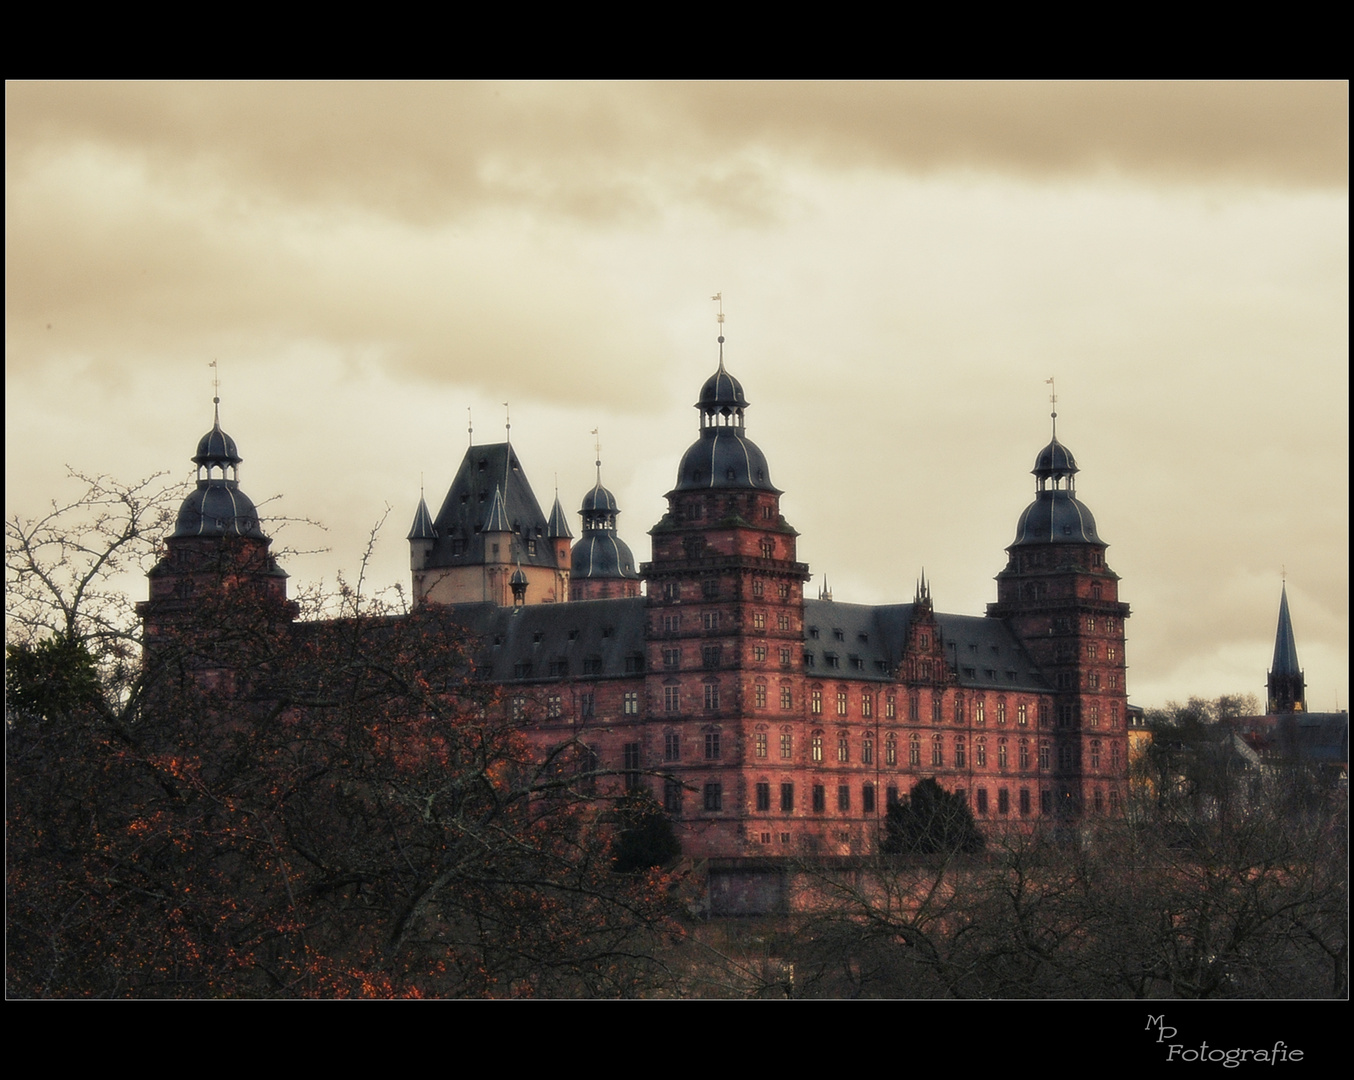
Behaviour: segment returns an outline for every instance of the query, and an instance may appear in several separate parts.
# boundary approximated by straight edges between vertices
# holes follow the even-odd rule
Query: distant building
[[[980,822],[1030,825],[1123,811],[1128,763],[1124,604],[1091,513],[1075,494],[1076,461],[1056,436],[1035,456],[1035,497],[1020,517],[985,617],[936,612],[930,582],[919,576],[910,602],[871,607],[804,597],[810,567],[796,559],[797,532],[783,517],[767,459],[746,433],[747,397],[723,363],[721,336],[718,369],[700,389],[698,436],[681,458],[665,515],[651,530],[652,558],[638,566],[617,530],[617,502],[599,478],[582,503],[582,535],[574,545],[557,495],[549,517],[543,514],[511,443],[469,447],[435,518],[421,497],[409,536],[414,601],[424,617],[435,611],[480,644],[479,675],[502,690],[503,708],[543,750],[567,738],[582,739],[619,788],[649,787],[678,823],[685,853],[702,857],[872,851],[886,806],[927,776],[965,797]],[[285,582],[236,480],[211,479],[189,498],[164,558],[151,573],[151,601],[140,606],[151,644],[192,620],[192,570],[225,535],[248,537],[258,551],[247,572],[285,601]],[[194,460],[225,475],[240,459],[216,423]]]

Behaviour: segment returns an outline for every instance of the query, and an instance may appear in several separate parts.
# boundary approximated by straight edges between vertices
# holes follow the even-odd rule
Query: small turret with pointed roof
[[[1292,713],[1306,711],[1304,674],[1299,664],[1287,597],[1285,581],[1281,590],[1281,599],[1272,664],[1268,676],[1268,711],[1272,714]]]

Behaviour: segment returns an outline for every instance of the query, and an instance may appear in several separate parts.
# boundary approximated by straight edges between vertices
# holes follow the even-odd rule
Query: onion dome
[[[1070,451],[1056,439],[1056,426],[1052,440],[1038,455],[1032,472],[1036,477],[1036,500],[1027,507],[1019,519],[1016,538],[1012,546],[1043,544],[1105,544],[1097,534],[1094,518],[1088,508],[1076,498],[1074,476],[1079,470]]]
[[[1072,453],[1058,441],[1055,435],[1050,443],[1038,454],[1032,473],[1042,482],[1051,479],[1055,481],[1075,475],[1079,471]]]
[[[685,453],[680,463],[676,491],[708,489],[753,489],[780,492],[772,485],[765,455],[744,433],[744,413],[748,405],[742,386],[724,367],[720,335],[721,355],[718,370],[703,385],[696,407],[700,413],[700,437]]]
[[[614,495],[600,483],[600,460],[597,484],[584,497],[580,510],[583,526],[582,536],[571,551],[571,575],[580,579],[637,579],[638,575],[633,555],[627,544],[618,536],[616,520],[619,510]]]
[[[266,539],[260,528],[256,508],[250,499],[238,488],[238,465],[242,460],[233,439],[221,430],[219,419],[219,398],[215,398],[214,426],[199,442],[197,452],[192,459],[197,466],[197,487],[182,503],[171,538],[237,536]]]

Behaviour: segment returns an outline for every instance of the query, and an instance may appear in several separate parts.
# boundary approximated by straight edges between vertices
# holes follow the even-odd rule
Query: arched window
[[[932,740],[932,767],[943,767],[943,743],[941,735],[935,734]]]
[[[913,767],[920,767],[920,740],[918,734],[914,733],[910,736],[909,745],[909,765]]]

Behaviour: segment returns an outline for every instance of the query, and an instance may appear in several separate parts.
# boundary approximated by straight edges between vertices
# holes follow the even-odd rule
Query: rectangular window
[[[717,579],[707,579],[702,580],[701,585],[702,596],[708,598],[714,598],[719,596],[719,583]]]
[[[826,805],[825,788],[823,785],[814,785],[812,791],[812,808],[814,813],[824,813]]]
[[[891,720],[896,718],[896,701],[894,696],[888,695],[885,699],[885,718]]]
[[[909,741],[909,767],[920,767],[920,740],[914,735]]]
[[[595,698],[593,692],[582,692],[579,696],[579,701],[580,715],[585,718],[590,718],[594,715],[595,705]]]
[[[849,738],[845,733],[839,734],[837,748],[837,760],[842,763],[849,762]]]
[[[1110,673],[1108,677],[1108,687],[1111,689],[1118,689],[1118,677],[1117,673]]]
[[[705,749],[705,759],[710,760],[720,759],[721,755],[721,741],[719,732],[706,732],[704,737]]]
[[[963,736],[956,738],[954,750],[955,767],[959,769],[966,769],[966,747]]]
[[[896,741],[894,736],[891,732],[886,738],[885,745],[885,764],[891,766],[896,766],[897,762],[897,756]]]
[[[872,784],[866,783],[862,789],[862,799],[863,809],[866,814],[871,814],[875,812],[875,789]]]
[[[788,669],[791,665],[791,649],[787,647],[780,647],[779,652],[780,667]],[[786,627],[782,627],[784,630]]]
[[[552,719],[558,719],[562,714],[562,699],[560,695],[550,695],[547,699],[547,718]]]
[[[886,788],[886,806],[891,807],[899,805],[899,789],[895,786],[891,785]]]
[[[863,764],[870,765],[874,763],[874,751],[872,738],[867,733],[862,742],[862,754],[861,759]]]
[[[873,701],[871,693],[867,691],[863,691],[861,695],[861,716],[867,719],[872,717],[873,713],[872,705]]]
[[[1019,746],[1019,765],[1020,769],[1025,770],[1029,768],[1030,763],[1029,744],[1022,740]]]
[[[985,725],[985,701],[980,698],[975,701],[973,711],[973,721],[975,725],[980,726]]]
[[[1038,720],[1040,727],[1048,727],[1050,722],[1049,705],[1045,702],[1041,702],[1038,707],[1039,720]]]
[[[1009,814],[1010,807],[1009,802],[1009,794],[1006,788],[1001,788],[998,792],[998,811],[999,815],[1005,815]]]
[[[717,645],[707,646],[702,647],[702,659],[703,667],[710,669],[719,668],[721,660],[721,646]]]
[[[1059,705],[1058,726],[1061,728],[1069,728],[1073,726],[1074,716],[1074,706],[1069,704]]]
[[[766,708],[767,702],[767,686],[763,683],[754,684],[754,707],[761,709]]]
[[[985,788],[978,788],[975,792],[976,811],[980,815],[986,815],[988,811],[988,803],[987,792]]]
[[[714,711],[719,709],[719,689],[717,685],[711,684],[704,685],[704,706],[707,711]]]
[[[780,706],[782,710],[791,710],[793,706],[792,689],[787,686],[783,686],[780,691]]]
[[[850,787],[847,785],[839,785],[838,790],[838,808],[839,812],[849,812],[850,808]]]
[[[625,692],[623,700],[623,711],[625,715],[639,715],[639,696],[638,692]]]
[[[664,689],[664,707],[666,712],[671,713],[675,713],[680,711],[680,688],[676,686],[666,686]]]
[[[782,759],[792,759],[792,734],[789,732],[782,732],[780,736],[780,755]]]
[[[759,812],[769,812],[771,804],[770,783],[760,782],[756,784],[756,810]]]
[[[1000,726],[1005,725],[1007,718],[1006,702],[1003,700],[999,700],[996,707],[996,723]]]
[[[932,706],[932,723],[939,724],[943,723],[943,701],[940,694],[933,695]]]
[[[664,760],[668,762],[675,762],[680,760],[680,736],[675,733],[666,733],[664,739]]]
[[[1114,645],[1107,645],[1106,652],[1106,657],[1108,661],[1114,661],[1116,658],[1116,649]]]
[[[664,667],[670,669],[676,669],[680,668],[681,653],[680,649],[663,649],[663,659]]]
[[[764,612],[757,612],[753,614],[753,623],[754,629],[760,630],[764,630],[766,626],[766,616]]]
[[[764,594],[764,581],[760,578],[754,578],[752,582],[752,594],[754,597],[761,598]]]
[[[822,714],[822,690],[818,687],[814,687],[811,691],[811,713],[816,716]]]
[[[789,616],[785,614],[779,614],[777,617],[777,629],[783,631],[788,631],[791,629]]]
[[[1089,672],[1087,678],[1088,688],[1093,689],[1098,689],[1100,684],[1100,677],[1098,672]]]
[[[1021,788],[1019,794],[1019,800],[1020,814],[1027,817],[1031,811],[1031,801],[1029,789]]]
[[[790,597],[790,587],[788,583],[780,583],[777,587],[777,595],[782,600],[788,600]]]
[[[517,696],[511,699],[511,716],[513,720],[520,720],[525,717],[526,709],[526,699],[521,696]]]
[[[943,767],[943,745],[940,736],[934,736],[932,744],[932,767]]]
[[[680,816],[682,808],[682,788],[680,782],[674,778],[670,777],[665,780],[664,789],[664,809],[671,816],[675,817]]]
[[[909,694],[909,707],[908,716],[910,721],[915,722],[919,721],[919,696],[915,693]]]
[[[718,783],[706,783],[703,790],[703,805],[705,810],[709,812],[717,812],[722,810],[722,786]]]
[[[1052,811],[1052,792],[1043,789],[1040,793],[1040,799],[1041,813],[1048,816]]]
[[[780,808],[783,813],[791,813],[794,809],[794,783],[782,783],[780,786]]]
[[[679,631],[681,618],[680,614],[668,614],[663,616],[663,627],[665,632],[674,633]]]
[[[702,613],[702,625],[705,630],[717,630],[719,627],[719,612],[706,612]]]
[[[821,733],[814,733],[811,737],[811,760],[816,763],[822,762],[823,758],[823,737]]]
[[[1019,726],[1027,726],[1028,722],[1028,704],[1019,704],[1017,707],[1017,722]]]
[[[753,646],[753,657],[755,662],[765,662],[767,658],[768,652],[766,645],[757,644]]]
[[[625,772],[625,788],[632,791],[638,789],[640,785],[641,751],[639,742],[623,744],[623,768]]]
[[[1050,749],[1048,743],[1040,743],[1038,750],[1038,765],[1041,770],[1048,770],[1050,767]]]
[[[755,734],[755,756],[760,759],[765,759],[767,756],[767,734],[759,732]]]
[[[838,690],[836,697],[837,716],[848,716],[848,694],[846,690]]]
[[[1091,740],[1090,749],[1090,769],[1097,772],[1100,768],[1101,746],[1099,739]]]

